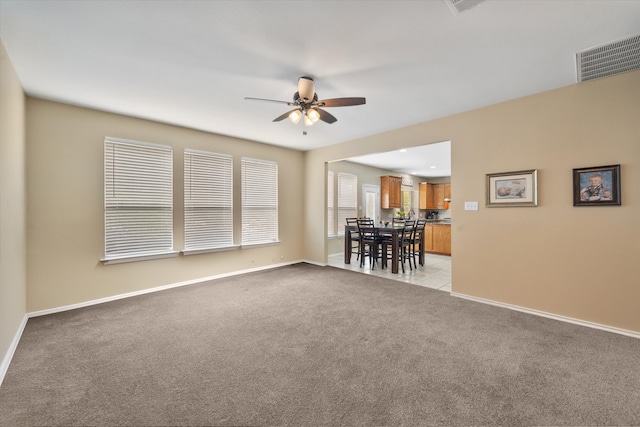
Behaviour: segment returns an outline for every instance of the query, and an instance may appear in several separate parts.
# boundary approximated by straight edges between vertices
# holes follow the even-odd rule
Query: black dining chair
[[[361,255],[361,240],[359,232],[357,228],[357,222],[358,218],[345,218],[347,226],[355,226],[356,229],[350,231],[351,243],[351,253],[357,255],[357,260],[359,260]],[[344,237],[347,238],[347,236]]]
[[[418,219],[415,225],[415,229],[413,239],[412,249],[412,253],[414,265],[416,265],[415,257],[417,256],[420,261],[421,252],[424,252],[424,245],[423,247],[425,228],[427,221],[426,219]],[[424,266],[424,256],[422,256],[422,260],[419,265]]]
[[[372,269],[374,269],[378,258],[380,258],[380,252],[382,241],[381,237],[376,230],[372,219],[364,218],[359,218],[357,221],[358,231],[360,238],[360,251],[361,255],[360,260],[360,267],[364,267],[365,258],[369,258],[369,262]]]
[[[398,233],[396,238],[398,239],[398,261],[401,265],[403,273],[405,272],[405,261],[409,262],[410,269],[413,270],[413,267],[411,263],[411,248],[412,236],[414,229],[414,221],[404,221],[401,223],[395,223],[395,227],[401,226],[403,228]],[[387,265],[389,260],[392,260],[392,246],[394,242],[391,235],[381,236],[381,240],[383,267],[384,269]]]
[[[405,271],[404,266],[405,260],[408,261],[410,269],[417,268],[413,254],[413,245],[415,240],[416,222],[415,220],[405,220],[403,229],[401,235],[398,237],[401,239],[400,244],[400,255],[402,264],[403,272]],[[412,259],[414,264],[412,267]]]
[[[392,220],[392,225],[395,226],[400,226],[404,225],[405,221],[405,219],[403,218],[395,218],[395,216]]]

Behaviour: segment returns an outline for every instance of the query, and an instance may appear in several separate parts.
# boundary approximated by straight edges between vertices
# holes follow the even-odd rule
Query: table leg
[[[392,273],[397,274],[398,274],[398,269],[399,247],[399,240],[398,236],[395,232],[392,237],[393,237],[392,250],[392,258],[391,269]]]
[[[344,249],[344,263],[346,264],[350,264],[352,252],[351,248],[352,244],[351,234],[346,225],[345,228],[345,236],[344,240],[345,244]]]

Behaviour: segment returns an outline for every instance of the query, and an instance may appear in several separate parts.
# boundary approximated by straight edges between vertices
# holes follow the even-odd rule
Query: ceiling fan
[[[259,98],[245,97],[248,100],[253,100],[283,103],[295,108],[275,118],[273,122],[281,121],[288,117],[292,122],[296,124],[304,117],[304,122],[305,126],[310,126],[320,120],[330,124],[336,122],[337,118],[320,108],[329,107],[335,107],[361,105],[366,103],[365,97],[358,97],[336,98],[320,100],[315,92],[313,77],[303,76],[298,79],[298,91],[293,94],[293,101],[283,101]]]

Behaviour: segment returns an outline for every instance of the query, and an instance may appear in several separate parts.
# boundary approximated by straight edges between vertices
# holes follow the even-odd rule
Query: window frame
[[[279,176],[278,163],[272,161],[243,157],[241,157],[241,211],[242,221],[241,246],[267,245],[280,243],[279,236],[279,207],[278,182]],[[251,234],[255,235],[257,232],[258,238],[248,238]],[[264,211],[265,215],[260,215],[260,211]]]
[[[239,245],[234,245],[233,165],[234,161],[231,155],[185,148],[183,162],[184,187],[183,200],[183,220],[184,248],[181,253],[187,255],[236,249]]]
[[[174,250],[173,201],[173,148],[170,146],[111,137],[106,136],[104,140],[104,206],[104,256],[101,260],[104,264],[108,264],[177,256],[179,252]],[[125,248],[138,248],[129,250]]]

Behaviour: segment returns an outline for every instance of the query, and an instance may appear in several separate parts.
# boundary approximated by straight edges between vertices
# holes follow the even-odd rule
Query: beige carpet
[[[47,316],[30,319],[0,390],[0,426],[69,425],[259,425],[263,426],[382,425],[528,425],[640,425],[640,340],[451,297],[448,293],[328,267],[301,264],[224,279]]]

